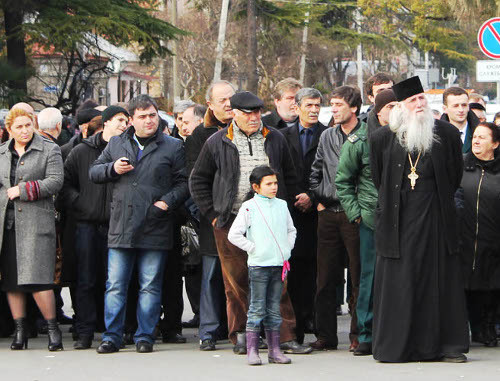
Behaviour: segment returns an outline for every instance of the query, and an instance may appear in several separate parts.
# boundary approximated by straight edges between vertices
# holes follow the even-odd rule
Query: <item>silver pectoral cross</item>
[[[416,173],[416,169],[415,168],[411,168],[411,172],[408,176],[409,180],[410,178],[410,184],[413,191],[415,186],[416,185],[416,181],[419,177],[420,176]]]

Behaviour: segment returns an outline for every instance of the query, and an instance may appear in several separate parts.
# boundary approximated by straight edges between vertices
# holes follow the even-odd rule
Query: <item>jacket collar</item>
[[[43,151],[43,142],[45,138],[41,137],[39,134],[35,132],[31,143],[26,152],[28,152],[32,150]],[[13,140],[12,138],[1,145],[0,146],[0,153],[5,153],[9,151],[9,147]]]
[[[224,128],[227,126],[217,119],[210,108],[207,108],[207,110],[205,114],[203,124],[205,128],[215,127],[220,128],[218,129]]]
[[[299,131],[300,129],[299,125],[300,121],[293,126],[281,131],[284,134],[288,134],[292,136],[291,143],[292,146],[297,152],[302,153],[302,149],[300,143],[300,135]],[[319,122],[314,126],[313,137],[310,145],[305,155],[310,151],[315,149],[318,145],[321,134],[326,127]]]
[[[231,122],[231,123],[228,128],[227,126],[227,131],[225,135],[228,139],[232,142],[234,138],[234,122]],[[260,133],[262,133],[263,137],[266,138],[270,131],[270,130],[268,127],[262,126],[260,130]]]
[[[494,160],[487,162],[482,162],[471,152],[464,155],[464,169],[467,171],[474,171],[478,167],[486,169],[494,173],[500,172],[500,151],[498,148],[494,153]]]

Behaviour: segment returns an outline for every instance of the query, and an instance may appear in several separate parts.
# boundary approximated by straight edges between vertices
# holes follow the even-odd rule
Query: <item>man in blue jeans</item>
[[[152,352],[154,339],[153,332],[160,316],[161,298],[161,290],[165,260],[168,250],[172,249],[173,235],[173,216],[171,212],[184,203],[188,195],[183,144],[178,140],[165,135],[158,129],[159,119],[157,103],[148,95],[140,95],[129,102],[129,112],[132,118],[132,125],[122,135],[112,138],[105,149],[90,170],[90,179],[96,183],[113,182],[113,193],[108,238],[108,274],[105,297],[105,317],[106,331],[103,335],[101,344],[97,349],[97,353],[110,353],[117,352],[121,346],[125,314],[128,287],[134,266],[136,263],[139,283],[139,292],[137,310],[138,328],[134,336],[137,352],[142,353]]]

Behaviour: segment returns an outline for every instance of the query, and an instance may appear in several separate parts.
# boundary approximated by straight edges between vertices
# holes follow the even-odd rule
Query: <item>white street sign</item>
[[[500,82],[500,61],[494,60],[478,60],[476,64],[476,82]]]

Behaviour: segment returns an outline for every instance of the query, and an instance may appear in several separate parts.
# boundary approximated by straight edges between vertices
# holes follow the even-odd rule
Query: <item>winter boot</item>
[[[279,331],[270,331],[266,330],[266,335],[268,346],[268,357],[269,363],[284,364],[290,364],[291,360],[282,353],[280,349],[280,335]]]
[[[25,318],[14,319],[15,328],[14,339],[10,347],[12,350],[16,350],[27,349],[28,339]]]
[[[246,335],[247,360],[249,365],[261,365],[262,362],[259,356],[259,343],[260,331],[251,331],[247,330]]]
[[[49,338],[48,349],[49,351],[53,351],[62,350],[63,348],[62,339],[62,335],[61,330],[60,330],[56,319],[49,319],[51,320],[47,320],[48,332],[48,340]]]

